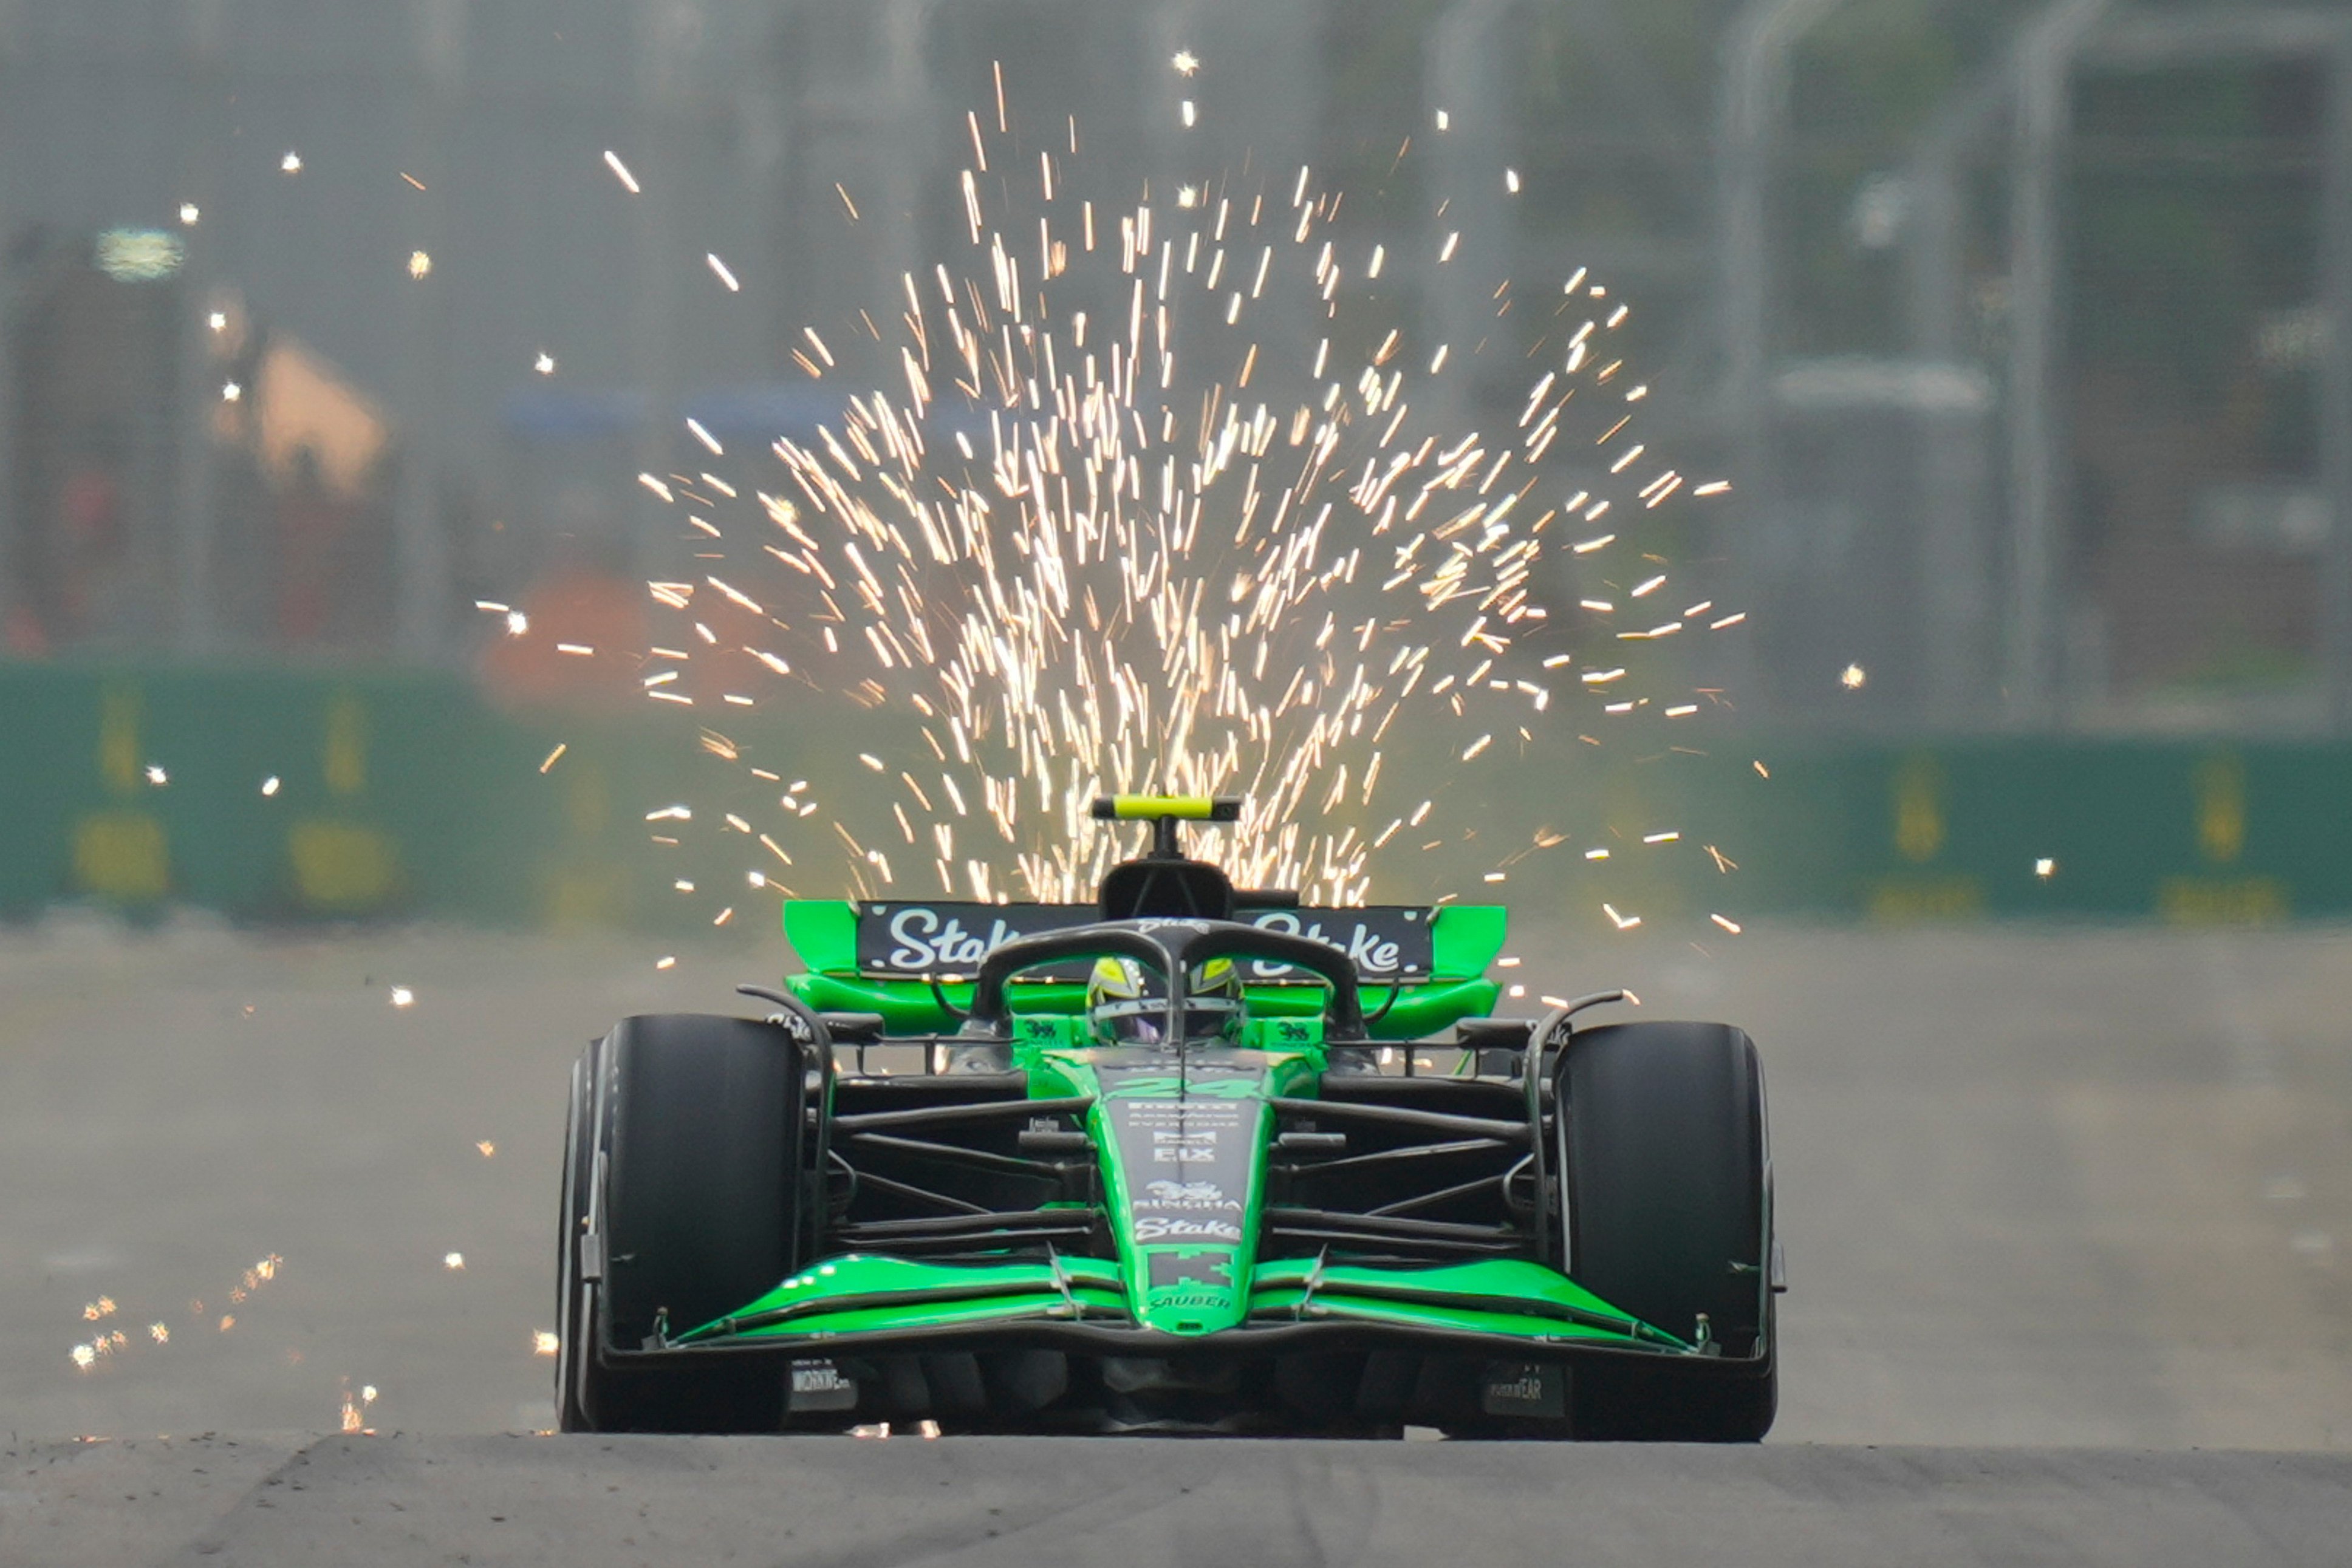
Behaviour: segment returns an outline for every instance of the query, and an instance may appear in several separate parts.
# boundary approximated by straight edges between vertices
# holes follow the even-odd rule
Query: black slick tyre
[[[1645,1021],[1593,1027],[1571,1037],[1557,1081],[1561,1114],[1568,1270],[1573,1278],[1609,1302],[1687,1341],[1696,1338],[1701,1313],[1721,1357],[1707,1364],[1628,1358],[1579,1364],[1571,1380],[1571,1418],[1577,1437],[1618,1439],[1732,1442],[1759,1440],[1769,1430],[1778,1405],[1770,1284],[1771,1191],[1762,1077],[1755,1046],[1742,1030],[1716,1023]]]
[[[793,1271],[804,1099],[800,1051],[779,1026],[723,1016],[651,1015],[626,1019],[590,1049],[575,1073],[565,1171],[557,1411],[563,1431],[774,1431],[782,1419],[782,1382],[772,1373],[744,1372],[719,1357],[710,1364],[643,1369],[611,1364],[600,1351],[637,1351],[662,1328],[677,1335],[750,1302]]]

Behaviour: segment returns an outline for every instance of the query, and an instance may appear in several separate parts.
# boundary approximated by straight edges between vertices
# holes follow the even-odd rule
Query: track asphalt
[[[1756,1451],[1437,1445],[544,1438],[551,1242],[564,1068],[583,1040],[625,1011],[731,1007],[730,987],[782,967],[774,948],[678,950],[604,936],[564,941],[416,929],[268,937],[184,921],[149,933],[63,919],[0,940],[0,1564],[740,1562],[785,1563],[1559,1562],[2321,1563],[2352,1557],[2352,933],[1762,930],[1703,945],[1528,930],[1515,943],[1531,994],[1630,983],[1655,1016],[1719,1017],[1748,1027],[1765,1053],[1791,1294],[1784,1301],[1782,1421]],[[331,1436],[346,1415],[383,1436]]]
[[[116,1563],[331,1568],[438,1563],[947,1565],[969,1568],[1349,1566],[1412,1568],[1447,1563],[1735,1563],[1744,1568],[1883,1568],[1883,1564],[2075,1563],[2154,1568],[2342,1563],[2352,1457],[2278,1454],[1767,1446],[1758,1448],[1016,1439],[917,1440],[336,1437],[309,1439],[194,1438],[10,1450],[0,1504],[0,1556],[12,1565]]]

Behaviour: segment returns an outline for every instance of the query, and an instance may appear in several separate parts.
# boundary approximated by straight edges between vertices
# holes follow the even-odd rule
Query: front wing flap
[[[954,1265],[852,1253],[817,1264],[736,1312],[646,1349],[677,1352],[723,1344],[799,1343],[878,1333],[894,1337],[1020,1324],[1087,1323],[1159,1340],[1136,1323],[1117,1263],[1103,1260],[1056,1257],[1047,1260]],[[1518,1344],[1572,1345],[1675,1357],[1706,1355],[1706,1350],[1622,1312],[1556,1270],[1524,1260],[1503,1260],[1408,1269],[1328,1263],[1318,1258],[1260,1262],[1255,1270],[1245,1323],[1222,1334],[1169,1340],[1193,1350],[1285,1325],[1358,1326],[1409,1334],[1475,1335]]]

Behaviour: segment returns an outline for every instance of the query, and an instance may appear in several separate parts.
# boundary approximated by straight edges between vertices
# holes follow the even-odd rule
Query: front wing
[[[819,1264],[731,1314],[622,1354],[677,1355],[718,1349],[845,1347],[871,1340],[961,1342],[978,1334],[1003,1342],[1078,1342],[1101,1352],[1159,1354],[1229,1352],[1307,1338],[1468,1338],[1493,1349],[1568,1349],[1681,1359],[1717,1360],[1711,1346],[1695,1345],[1617,1310],[1555,1270],[1524,1260],[1504,1260],[1409,1269],[1327,1263],[1320,1259],[1268,1260],[1253,1270],[1247,1317],[1242,1325],[1202,1335],[1146,1330],[1133,1317],[1117,1263],[1092,1258],[953,1265],[853,1253]]]

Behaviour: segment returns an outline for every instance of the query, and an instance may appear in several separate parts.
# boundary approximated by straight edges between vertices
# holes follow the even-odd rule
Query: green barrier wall
[[[723,829],[724,812],[766,823],[775,804],[743,769],[709,753],[692,713],[517,717],[492,710],[462,681],[436,675],[0,665],[0,915],[24,916],[61,900],[98,901],[137,912],[185,902],[254,920],[425,916],[503,925],[699,925],[723,903],[765,925],[775,898],[744,887],[746,866],[798,878]],[[1571,842],[1521,868],[1495,894],[1523,902],[1613,896],[1643,910],[1901,921],[2034,916],[2209,923],[2352,915],[2352,747],[1985,739],[1895,747],[1716,737],[1713,755],[1645,758],[1572,747],[1497,768],[1455,769],[1450,756],[1421,762],[1457,818],[1562,805]],[[789,726],[770,720],[737,742],[780,775],[813,775],[835,800],[859,786],[854,750],[896,751],[884,737],[796,747]],[[1607,821],[1625,846],[1601,869],[1577,858]],[[689,800],[704,820],[671,834],[646,813]],[[803,894],[838,896],[824,866],[809,866]],[[1681,833],[1670,846],[1641,846],[1640,830],[1653,823]],[[1708,844],[1738,862],[1736,875],[1721,873]]]
[[[675,924],[691,912],[664,900],[676,881],[707,873],[688,845],[669,855],[648,841],[643,801],[665,798],[698,768],[693,726],[647,718],[521,721],[491,711],[463,682],[430,675],[100,669],[0,664],[0,915],[24,915],[61,899],[87,899],[141,912],[184,902],[257,920],[429,916],[500,924]],[[558,742],[565,752],[543,775],[540,767]]]
[[[1892,919],[2059,915],[2207,924],[2352,915],[2352,747],[1998,740],[1918,747],[1764,751],[1772,778],[1739,783],[1730,825],[1747,844],[1751,908]]]

